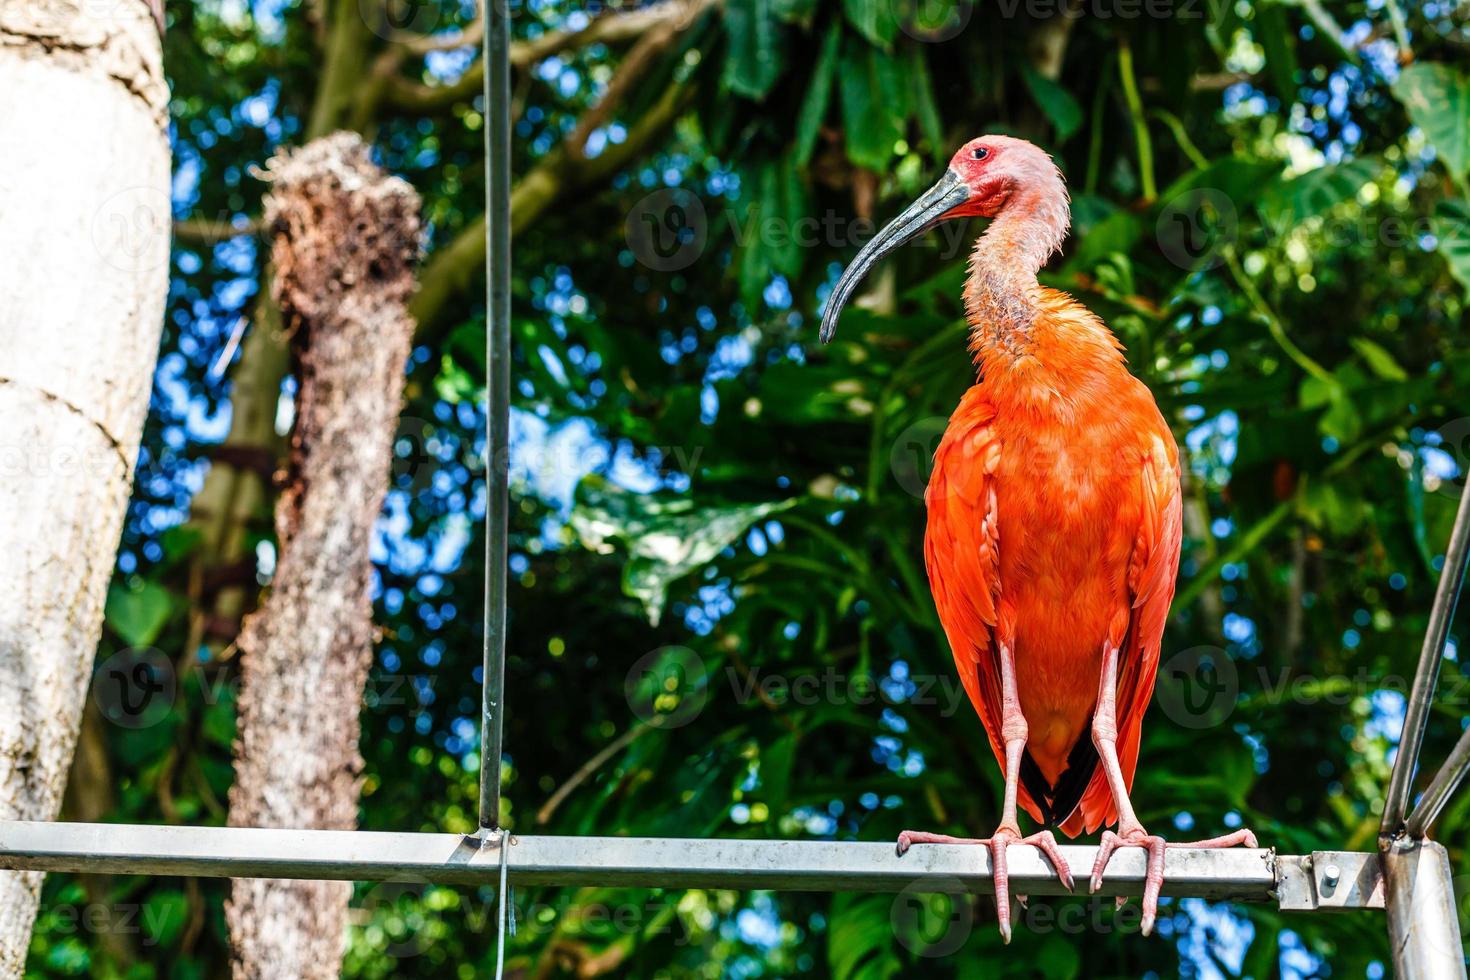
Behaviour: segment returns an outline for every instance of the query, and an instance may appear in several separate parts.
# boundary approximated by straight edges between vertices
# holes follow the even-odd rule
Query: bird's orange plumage
[[[1122,846],[1147,850],[1141,931],[1152,930],[1164,876],[1165,840],[1145,829],[1128,799],[1138,759],[1142,720],[1152,693],[1182,540],[1179,461],[1173,438],[1146,387],[1127,372],[1119,343],[1100,320],[1069,296],[1041,286],[1036,275],[1062,246],[1070,224],[1068,196],[1052,158],[1025,140],[991,134],[968,142],[953,155],[944,174],[861,249],[835,285],[822,318],[821,338],[830,341],[843,305],[877,259],[943,221],[979,215],[992,220],[972,252],[964,299],[980,381],[965,394],[941,441],[927,493],[926,563],[936,604],[962,680],[1006,778],[999,824],[989,837],[973,838],[906,828],[897,837],[900,856],[915,844],[988,846],[1001,936],[1010,942],[1008,848],[1031,845],[1044,853],[1065,889],[1073,888],[1073,869],[1048,828],[1022,837],[1017,808],[1071,836],[1117,822],[1102,834],[1089,881],[1095,894],[1111,857]],[[1254,833],[1242,828],[1185,846],[1202,848],[1257,847]]]
[[[1118,695],[1119,750],[1125,777],[1131,787],[1144,712],[1150,700],[1167,612],[1173,594],[1181,537],[1178,457],[1174,440],[1146,387],[1127,372],[1116,340],[1096,317],[1063,293],[1038,288],[1026,349],[1019,354],[989,332],[989,324],[974,324],[982,379],[966,393],[942,437],[927,494],[926,562],[934,598],[965,687],[1004,770],[998,642],[1014,650],[1018,694],[1029,729],[1026,751],[1047,786],[1058,786],[1080,746],[1080,801],[1051,817],[1070,836],[1116,821],[1118,812],[1090,743],[1089,723],[1096,703],[1104,645],[1115,644],[1121,649]],[[1035,777],[1021,784],[1018,800],[1034,818],[1043,822],[1052,802],[1037,797]]]

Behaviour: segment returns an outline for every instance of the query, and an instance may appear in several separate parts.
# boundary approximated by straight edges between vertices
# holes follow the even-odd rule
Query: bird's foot
[[[1010,917],[1009,882],[1007,855],[1008,847],[1015,844],[1030,845],[1040,849],[1056,872],[1059,880],[1069,892],[1074,884],[1070,866],[1062,855],[1055,839],[1050,831],[1041,831],[1023,838],[1015,828],[1002,826],[989,838],[962,838],[932,833],[906,830],[900,833],[897,843],[897,852],[900,857],[914,844],[926,843],[980,845],[988,846],[992,856],[992,866],[1000,932],[1005,943],[1010,943],[1012,933]],[[1024,907],[1026,896],[1016,896]]]
[[[1091,877],[1090,891],[1095,894],[1102,885],[1103,873],[1110,858],[1117,849],[1124,847],[1140,847],[1148,850],[1148,858],[1143,898],[1142,932],[1145,936],[1151,933],[1156,919],[1158,900],[1164,878],[1165,848],[1224,848],[1244,844],[1252,849],[1258,846],[1255,835],[1245,828],[1223,836],[1200,841],[1168,843],[1161,836],[1149,834],[1139,825],[1124,830],[1121,834],[1108,830],[1103,831]],[[1126,899],[1120,897],[1117,904],[1121,907]]]

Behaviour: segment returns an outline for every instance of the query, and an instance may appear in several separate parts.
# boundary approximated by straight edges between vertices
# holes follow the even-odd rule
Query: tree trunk
[[[0,819],[52,819],[59,809],[82,711],[151,387],[167,291],[170,219],[167,90],[162,74],[159,32],[148,0],[99,4],[78,0],[0,0],[0,199],[5,202],[0,228],[0,416],[5,426],[0,452],[0,705]],[[19,976],[23,968],[42,877],[39,873],[0,873],[0,976]]]
[[[372,652],[369,544],[387,488],[393,440],[414,324],[406,312],[419,245],[418,197],[408,184],[375,168],[358,136],[341,132],[271,160],[266,218],[273,230],[274,291],[291,343],[299,385],[288,478],[275,511],[280,553],[271,595],[243,626],[236,779],[230,798],[231,826],[343,829],[355,828],[361,759],[358,750],[359,714]],[[237,977],[335,977],[340,970],[350,883],[237,879],[227,909]]]

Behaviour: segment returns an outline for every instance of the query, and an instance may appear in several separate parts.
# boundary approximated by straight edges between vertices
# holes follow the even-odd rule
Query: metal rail
[[[990,857],[986,847],[921,844],[899,858],[892,843],[529,836],[482,837],[473,835],[0,821],[0,868],[92,873],[490,884],[499,880],[502,840],[510,839],[506,863],[512,884],[894,892],[992,892]],[[1339,853],[1281,857],[1266,849],[1197,850],[1182,848],[1167,851],[1164,894],[1249,902],[1272,902],[1285,909],[1381,908],[1383,892],[1376,855]],[[1033,847],[1016,845],[1009,853],[1010,884],[1014,892],[1035,895],[1066,895],[1049,864]],[[1139,895],[1142,889],[1146,857],[1140,849],[1124,849],[1112,858],[1100,895]],[[1062,846],[1062,854],[1083,889],[1097,851],[1092,846]]]

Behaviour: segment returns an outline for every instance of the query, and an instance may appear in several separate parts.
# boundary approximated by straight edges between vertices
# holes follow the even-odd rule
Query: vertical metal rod
[[[484,18],[486,194],[487,276],[487,365],[486,517],[482,719],[479,824],[485,830],[498,830],[501,790],[506,614],[508,507],[508,456],[510,381],[510,125],[509,0],[482,0]]]
[[[1438,980],[1466,979],[1464,953],[1447,851],[1435,842],[1405,837],[1380,841],[1385,877],[1385,894],[1391,952],[1395,966],[1395,975],[1402,978],[1434,978]]]
[[[1405,824],[1405,835],[1414,838],[1423,838],[1470,769],[1470,728],[1462,733],[1451,753],[1431,782]]]
[[[1403,825],[1411,787],[1438,679],[1446,637],[1454,615],[1464,578],[1467,558],[1470,552],[1470,472],[1461,472],[1465,482],[1447,550],[1409,698],[1404,724],[1387,792],[1380,834],[1386,836],[1396,835]]]
[[[503,980],[506,941],[513,933],[513,913],[510,909],[508,858],[511,842],[510,834],[502,832],[499,841],[499,880],[497,910],[497,932],[495,980]]]

